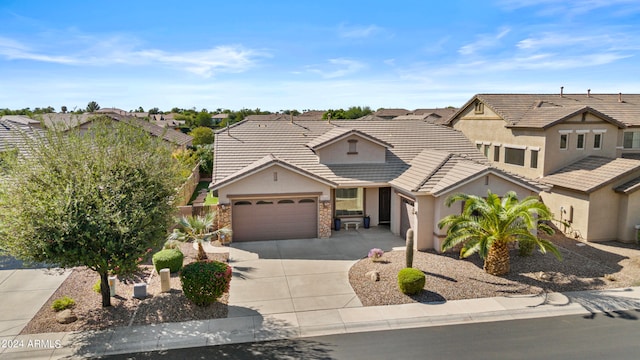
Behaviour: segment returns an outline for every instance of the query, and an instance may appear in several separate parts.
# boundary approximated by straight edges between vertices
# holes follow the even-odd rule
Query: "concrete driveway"
[[[349,284],[348,273],[351,266],[358,260],[366,256],[371,248],[380,248],[387,252],[396,247],[404,247],[404,240],[392,234],[384,227],[334,232],[330,239],[306,239],[282,240],[233,243],[230,250],[230,263],[234,270],[229,299],[229,317],[253,315],[256,311],[263,315],[318,310],[338,309],[363,306]]]

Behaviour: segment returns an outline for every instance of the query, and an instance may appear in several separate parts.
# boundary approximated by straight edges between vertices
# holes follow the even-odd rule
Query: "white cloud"
[[[545,16],[552,16],[563,15],[571,17],[587,13],[604,8],[608,8],[615,7],[615,10],[610,13],[620,16],[627,16],[640,11],[640,3],[636,0],[577,0],[569,1],[547,0],[502,0],[497,3],[507,10],[511,11],[523,8],[535,7],[535,14]]]
[[[355,60],[348,59],[342,58],[328,59],[329,64],[321,67],[315,66],[308,67],[308,71],[319,74],[324,78],[328,79],[332,79],[342,77],[359,72],[361,70],[367,67],[365,63]]]
[[[383,29],[375,25],[370,25],[364,26],[360,25],[348,26],[350,25],[340,24],[338,31],[339,36],[345,38],[366,38],[379,33],[383,31]]]
[[[481,50],[486,49],[492,48],[500,44],[500,40],[510,32],[510,28],[503,28],[496,34],[491,35],[487,34],[478,35],[477,40],[471,43],[465,45],[461,47],[458,51],[461,55],[473,55]]]
[[[218,72],[242,72],[254,67],[258,58],[271,56],[263,51],[245,48],[238,45],[225,45],[202,50],[179,52],[172,52],[156,49],[136,49],[135,41],[126,41],[121,37],[115,36],[110,38],[100,39],[83,37],[77,41],[84,47],[65,55],[49,54],[44,50],[38,50],[11,39],[0,37],[0,56],[10,60],[26,60],[69,65],[102,66],[118,64],[135,66],[146,65],[157,65],[166,66],[185,71],[204,77],[209,77]]]

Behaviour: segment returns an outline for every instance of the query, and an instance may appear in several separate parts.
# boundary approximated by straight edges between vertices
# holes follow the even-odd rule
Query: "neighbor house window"
[[[623,148],[628,149],[640,149],[640,132],[625,132],[624,135],[623,144]]]
[[[560,149],[567,149],[568,147],[568,134],[561,134],[560,137]]]
[[[525,149],[513,148],[509,147],[505,147],[505,157],[504,161],[505,163],[517,165],[524,166],[525,160]]]
[[[489,155],[490,145],[486,144],[484,146],[484,150],[483,152],[486,158],[487,156],[487,159]]]
[[[348,216],[352,215],[357,216],[362,216],[364,213],[364,188],[343,188],[335,190],[335,200],[336,216]]]
[[[357,143],[358,141],[354,139],[349,139],[348,142],[349,147],[348,154],[358,154],[357,149]]]
[[[538,166],[538,155],[539,151],[537,150],[531,150],[531,154],[530,165],[531,168],[537,168]]]
[[[585,141],[585,134],[577,134],[577,144],[576,148],[579,149],[584,149]]]
[[[494,146],[494,154],[493,159],[495,162],[499,162],[500,158],[500,146]]]
[[[602,145],[602,134],[598,133],[597,132],[594,136],[593,148],[596,149],[601,149]]]
[[[484,104],[480,102],[476,102],[474,106],[474,113],[479,114],[483,114],[484,112]]]

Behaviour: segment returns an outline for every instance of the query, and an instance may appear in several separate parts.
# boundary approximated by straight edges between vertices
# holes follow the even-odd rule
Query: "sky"
[[[103,107],[115,107],[127,110],[157,107],[165,112],[174,107],[201,110],[256,108],[269,111],[348,108],[354,106],[415,109],[453,106],[460,107],[476,93],[558,93],[562,85],[566,93],[640,93],[640,0],[551,0],[423,1],[295,0],[233,1],[197,0],[169,1],[121,0],[100,1],[0,0],[0,108],[51,107],[85,108],[91,100]]]

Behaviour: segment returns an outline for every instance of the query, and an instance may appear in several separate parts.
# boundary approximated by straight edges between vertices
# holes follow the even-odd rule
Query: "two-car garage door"
[[[233,241],[246,241],[304,238],[316,238],[318,233],[317,214],[318,209],[317,198],[299,198],[251,199],[237,199],[232,202],[232,219]]]

